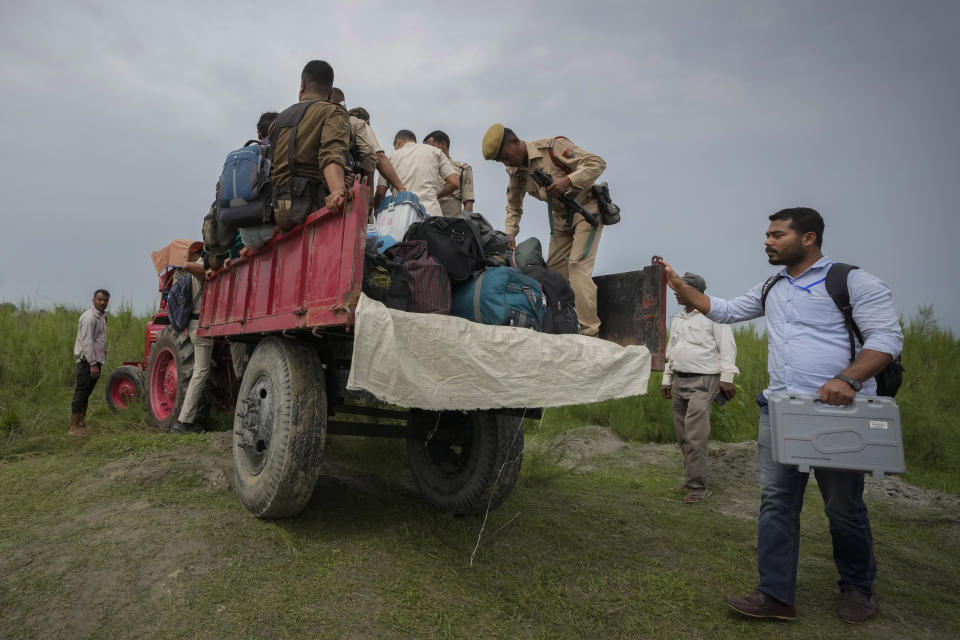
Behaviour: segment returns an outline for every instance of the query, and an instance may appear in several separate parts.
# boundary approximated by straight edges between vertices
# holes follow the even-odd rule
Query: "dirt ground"
[[[83,606],[66,603],[43,612],[42,619],[25,620],[26,628],[43,629],[49,637],[89,637],[96,634],[105,610],[141,606],[144,600],[157,604],[176,596],[178,580],[215,570],[235,561],[227,557],[218,557],[214,547],[194,533],[211,522],[211,514],[199,507],[185,507],[145,501],[109,504],[62,521],[32,545],[16,550],[0,564],[0,569],[32,565],[39,579],[67,576],[66,592],[88,589],[91,579],[97,586],[95,599],[85,599]],[[233,492],[230,432],[206,434],[207,447],[186,447],[123,456],[101,467],[98,473],[72,489],[82,494],[112,485],[155,487],[175,480],[216,493]],[[681,455],[675,444],[638,444],[623,441],[608,428],[584,426],[549,439],[530,432],[527,436],[527,459],[539,458],[577,475],[613,468],[655,469],[665,476],[665,484],[676,484],[670,474],[682,479]],[[755,519],[759,506],[759,490],[756,483],[756,442],[726,443],[713,442],[710,447],[710,473],[715,509],[734,518]],[[884,502],[899,510],[932,509],[960,525],[960,497],[912,486],[893,476],[866,479],[868,503]],[[388,501],[399,491],[414,493],[412,481],[380,478],[373,472],[327,456],[319,484],[356,490],[373,499]],[[58,554],[57,541],[64,538],[109,541],[109,547],[91,549],[90,554],[103,553],[96,576],[90,576],[74,557]],[[130,558],[109,556],[112,549],[152,547],[152,554]],[[247,519],[238,506],[236,518]]]
[[[675,467],[678,481],[682,481],[682,468],[679,450],[675,444],[642,444],[626,442],[606,427],[588,426],[564,432],[549,440],[539,440],[535,434],[527,435],[527,454],[541,456],[571,473],[586,474],[613,465],[629,468]],[[233,475],[230,432],[217,432],[205,435],[210,448],[157,452],[115,460],[103,467],[90,488],[101,482],[151,486],[164,482],[172,476],[185,475],[194,478],[199,484],[215,491],[232,490]],[[710,442],[710,484],[733,502],[733,506],[754,505],[752,514],[736,507],[731,510],[731,515],[754,517],[759,495],[757,484],[756,441],[736,443]],[[867,475],[865,494],[868,501],[881,500],[905,507],[929,507],[943,510],[947,514],[960,512],[960,496],[916,487],[906,483],[896,476],[885,475],[880,479]],[[375,497],[379,490],[397,491],[396,483],[379,478],[327,455],[324,461],[320,482],[355,488]],[[143,515],[132,509],[129,515],[132,519],[141,519]],[[400,482],[411,491],[415,491],[413,483]],[[114,514],[112,520],[116,522],[120,514]]]
[[[678,478],[682,480],[681,456],[676,444],[637,444],[624,441],[607,427],[589,426],[564,432],[542,445],[533,445],[534,449],[545,452],[556,459],[557,464],[574,472],[585,473],[598,470],[601,464],[614,463],[626,466],[667,465],[676,464]],[[709,470],[712,485],[719,487],[738,485],[747,482],[754,482],[757,477],[756,440],[737,443],[711,442]],[[948,513],[960,507],[960,496],[921,488],[905,483],[898,476],[885,475],[880,479],[867,475],[865,493],[867,500],[882,499],[906,506],[943,508]],[[754,502],[759,495],[759,488],[756,493],[745,497]],[[811,483],[816,481],[811,475]]]

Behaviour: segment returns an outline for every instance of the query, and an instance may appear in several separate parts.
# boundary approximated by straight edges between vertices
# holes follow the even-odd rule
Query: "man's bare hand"
[[[819,401],[829,405],[838,406],[844,406],[849,404],[854,398],[856,393],[850,385],[841,380],[835,379],[831,379],[818,389]]]
[[[671,385],[662,385],[660,391],[663,398],[668,400],[672,399],[672,392]]]
[[[571,188],[572,182],[568,176],[564,176],[560,178],[554,178],[553,182],[545,188],[548,194],[555,197],[563,195]]]
[[[507,234],[509,239],[508,248],[511,250],[516,250],[516,238],[515,234]]]
[[[664,268],[664,270],[666,281],[669,287],[675,291],[679,290],[683,283],[681,276],[667,263],[661,259],[659,262]]]
[[[736,394],[736,388],[734,384],[730,382],[725,382],[721,381],[719,384],[719,391],[725,398],[729,400],[734,398]]]
[[[94,364],[90,366],[90,376],[93,378],[97,378],[100,376],[101,370],[99,365]]]
[[[345,190],[344,192],[332,193],[325,198],[325,205],[331,213],[342,213],[345,200]]]

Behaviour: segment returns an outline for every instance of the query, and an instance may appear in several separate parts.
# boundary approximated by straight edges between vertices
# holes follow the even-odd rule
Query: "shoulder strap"
[[[300,122],[304,116],[307,109],[313,104],[324,100],[319,98],[315,98],[302,102],[293,105],[282,112],[271,126],[270,137],[270,149],[271,157],[275,149],[280,128],[291,128],[290,135],[288,142],[288,165],[291,177],[294,175],[294,153],[297,130]]]
[[[553,145],[558,139],[562,139],[567,140],[564,136],[557,136],[552,139],[550,147],[548,149],[548,153],[551,159],[555,166],[568,175],[572,173],[573,171],[558,161],[553,151]]]
[[[835,263],[828,271],[825,284],[828,293],[843,315],[844,323],[850,338],[850,359],[852,363],[855,358],[855,339],[863,344],[862,335],[852,316],[852,306],[850,302],[848,283],[848,276],[849,272],[860,267],[844,263]]]
[[[474,299],[473,301],[474,305],[474,321],[482,323],[483,321],[480,303],[481,291],[481,284],[486,271],[487,270],[481,271],[475,282]]]
[[[779,280],[783,278],[783,275],[778,273],[768,278],[764,283],[761,290],[761,306],[765,314],[765,304],[769,293],[772,288]]]
[[[459,176],[459,188],[456,190],[457,196],[454,196],[456,200],[462,202],[463,186],[463,178],[467,164],[463,163],[459,168],[460,169]]]

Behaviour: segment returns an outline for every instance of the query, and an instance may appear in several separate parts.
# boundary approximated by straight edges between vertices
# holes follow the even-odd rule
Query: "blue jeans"
[[[760,578],[757,589],[783,603],[794,605],[800,538],[800,516],[809,473],[800,473],[796,467],[777,463],[772,459],[770,419],[767,405],[762,405],[759,419],[758,458],[761,486],[761,508],[758,520],[758,566]],[[832,537],[834,561],[840,576],[840,589],[853,588],[872,597],[876,568],[872,535],[866,506],[863,501],[864,473],[859,472],[813,469],[823,499]]]

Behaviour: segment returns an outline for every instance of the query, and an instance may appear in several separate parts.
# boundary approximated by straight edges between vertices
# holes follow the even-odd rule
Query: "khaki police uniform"
[[[549,216],[551,238],[547,260],[547,266],[567,277],[576,297],[575,303],[583,335],[598,335],[600,324],[597,311],[596,286],[591,276],[603,227],[601,222],[595,229],[579,214],[575,214],[573,224],[569,229],[564,227],[567,212],[563,206],[549,198],[545,188],[541,187],[529,175],[539,167],[556,179],[566,176],[570,178],[572,185],[569,195],[599,219],[598,204],[590,189],[606,167],[604,159],[579,148],[563,136],[523,142],[527,146],[528,164],[524,167],[506,167],[508,178],[505,232],[515,236],[519,231],[519,223],[523,213],[522,203],[526,193],[547,203],[553,214]],[[563,167],[558,167],[553,158]]]
[[[328,102],[326,97],[306,92],[300,99],[300,103],[314,99],[320,100],[308,106],[297,128],[294,151],[294,166],[290,167],[288,150],[291,128],[281,127],[273,136],[277,121],[272,124],[270,129],[272,150],[271,182],[275,192],[282,192],[293,177],[307,178],[314,181],[325,183],[323,169],[331,164],[338,164],[346,170],[346,159],[350,144],[350,128],[349,115],[342,106]],[[293,201],[288,198],[278,198],[275,202],[274,213],[276,221],[284,228],[290,228],[286,222]],[[320,202],[315,204],[318,208],[324,205]]]
[[[367,122],[353,115],[349,115],[349,120],[352,134],[357,148],[358,158],[361,168],[364,173],[372,173],[376,170],[378,161],[377,154],[383,151],[372,129]]]
[[[451,159],[451,162],[455,169],[460,181],[460,187],[450,195],[439,199],[440,206],[444,217],[454,217],[460,214],[463,210],[463,202],[475,201],[474,188],[473,169],[469,164]]]

